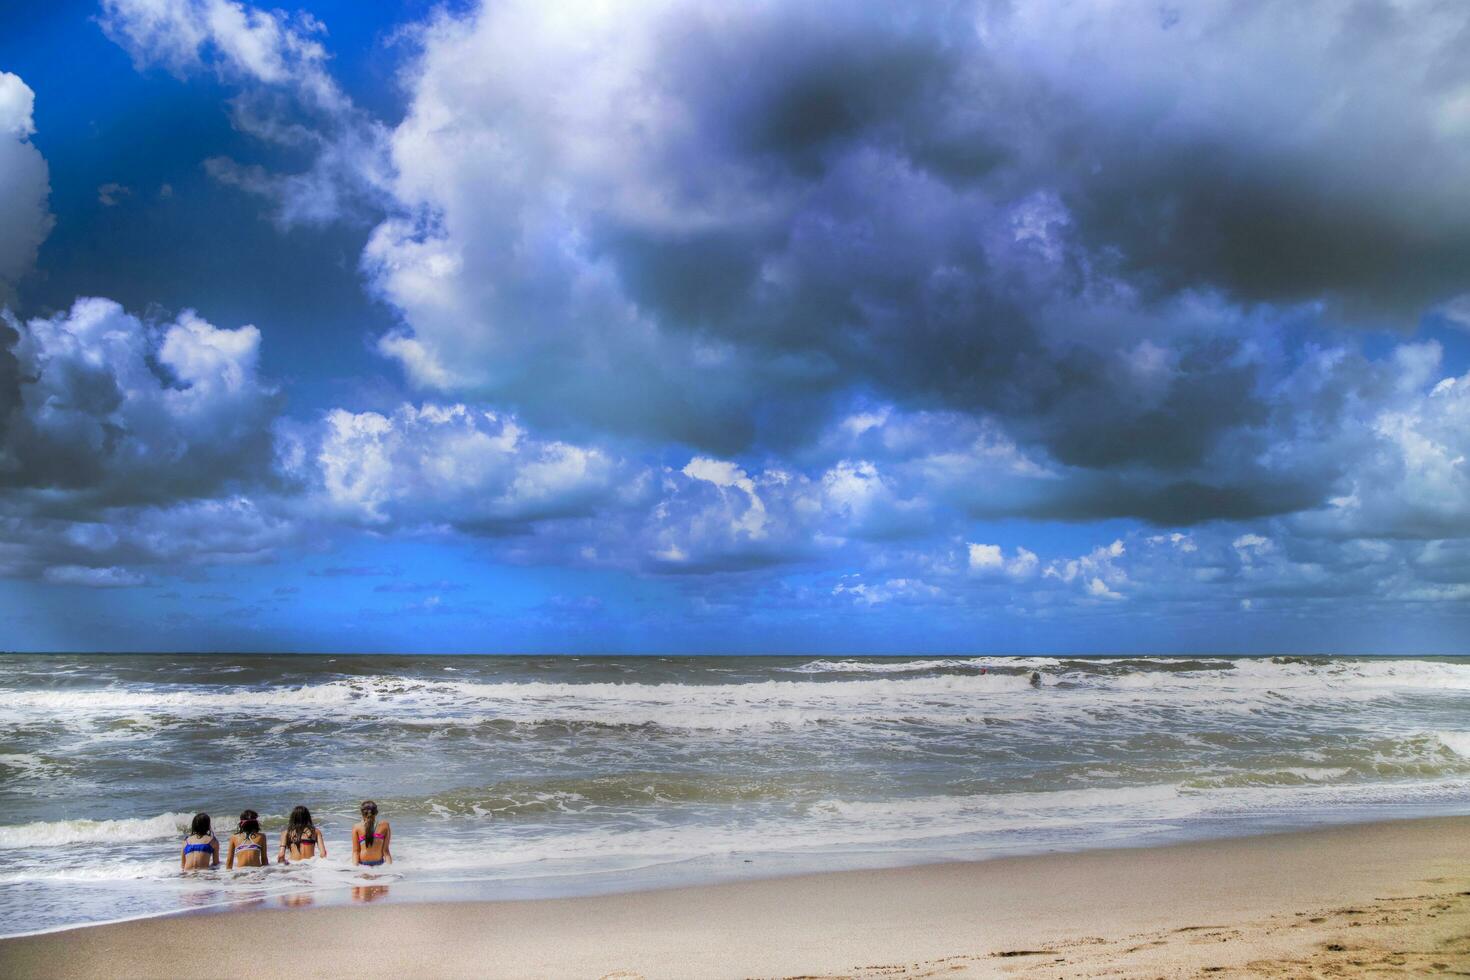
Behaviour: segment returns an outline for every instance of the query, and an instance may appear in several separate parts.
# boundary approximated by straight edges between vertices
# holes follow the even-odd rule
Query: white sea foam
[[[890,674],[895,673],[914,673],[941,670],[972,670],[1008,668],[1019,670],[1028,670],[1061,665],[1057,659],[1044,657],[972,657],[966,658],[926,659],[901,661],[847,660],[831,660],[819,659],[797,666],[776,668],[780,671],[805,674],[850,673]]]
[[[387,676],[332,681],[314,685],[242,692],[123,689],[18,692],[0,708],[0,723],[41,718],[127,718],[144,723],[151,718],[251,717],[282,718],[317,717],[329,709],[334,717],[409,718],[431,711],[430,717],[445,717],[445,711],[479,711],[487,717],[525,722],[569,720],[615,724],[666,724],[676,727],[736,728],[753,723],[801,724],[804,720],[838,715],[855,706],[897,703],[906,708],[933,700],[959,704],[989,694],[1024,691],[1028,685],[1024,676],[993,674],[902,679],[871,679],[836,681],[771,681],[716,685],[546,682],[490,683],[410,680]],[[743,710],[762,712],[761,718],[744,717]]]
[[[1167,827],[1192,818],[1241,819],[1266,811],[1291,813],[1307,799],[1322,811],[1386,802],[1432,804],[1466,799],[1470,780],[1452,779],[1411,784],[1391,783],[1334,786],[1191,789],[1175,784],[874,800],[825,799],[809,805],[803,813],[733,822],[542,828],[510,834],[499,822],[485,818],[479,828],[464,822],[436,831],[436,836],[453,842],[453,847],[415,848],[411,836],[401,842],[395,871],[423,880],[462,879],[486,875],[501,878],[645,867],[707,856],[932,846],[942,839],[950,852],[982,854],[1071,840],[1078,847],[1106,827]],[[77,882],[156,878],[171,889],[190,887],[172,860],[103,860],[80,866],[55,862],[0,872],[0,882],[40,881]],[[241,889],[338,884],[357,872],[339,855],[330,860],[301,863],[219,882],[219,886]],[[156,824],[160,837],[179,832],[183,815],[166,814],[148,821],[113,821],[105,839],[133,824]],[[68,821],[67,842],[92,841],[100,831],[97,822]],[[6,828],[31,831],[35,843],[52,831]]]
[[[1063,706],[1030,692],[1023,674],[954,674],[907,678],[875,677],[826,681],[776,681],[707,685],[616,683],[491,683],[406,681],[400,678],[369,678],[241,693],[131,689],[18,692],[0,708],[0,724],[42,720],[65,720],[70,724],[128,718],[133,728],[91,732],[92,739],[133,740],[147,737],[146,728],[173,719],[225,719],[239,716],[288,722],[330,716],[422,723],[430,718],[450,723],[506,721],[524,724],[570,722],[615,725],[658,725],[670,728],[734,730],[831,722],[864,723],[894,719],[954,724],[978,715],[1018,718],[1115,707],[1120,701],[1142,710],[1150,701],[1169,708],[1198,704],[1215,711],[1251,711],[1268,696],[1312,700],[1372,700],[1408,687],[1444,689],[1451,682],[1470,684],[1470,675],[1427,677],[1421,674],[1331,677],[1224,670],[1207,680],[1180,674],[1062,677],[1078,688]]]
[[[9,754],[0,754],[0,766],[11,770],[6,779],[32,779],[52,777],[60,773],[58,767],[35,754],[29,753],[11,753]]]
[[[110,820],[77,819],[6,826],[0,826],[0,848],[42,847],[93,842],[122,842],[131,843],[141,839],[163,838],[180,834],[187,830],[192,815],[182,813],[166,813],[150,818]]]
[[[1096,709],[1205,706],[1212,711],[1251,711],[1284,698],[1302,702],[1363,701],[1421,691],[1470,691],[1470,665],[1433,662],[1350,661],[1325,664],[1240,659],[1218,669],[1195,671],[1134,671],[1112,674],[1071,670],[1047,672],[1046,683],[1069,685],[1065,702],[1029,692],[1025,674],[968,672],[911,677],[890,674],[933,670],[937,663],[971,664],[975,661],[928,661],[864,665],[868,675],[848,678],[709,684],[614,682],[487,682],[419,679],[382,675],[295,686],[248,688],[111,687],[102,689],[14,691],[0,706],[0,724],[58,720],[76,723],[126,719],[129,728],[93,732],[92,738],[133,739],[147,737],[148,728],[177,719],[265,718],[285,722],[324,716],[400,721],[481,719],[523,723],[568,722],[720,729],[800,725],[828,721],[866,723],[888,719],[918,719],[965,724],[974,715],[1019,718]],[[832,665],[809,673],[836,673],[859,661],[812,661]]]
[[[1448,731],[1435,731],[1434,735],[1443,746],[1457,755],[1470,759],[1470,732]]]
[[[1340,778],[1348,774],[1350,770],[1346,768],[1334,767],[1282,767],[1269,772],[1279,773],[1292,777],[1313,782],[1329,782]]]

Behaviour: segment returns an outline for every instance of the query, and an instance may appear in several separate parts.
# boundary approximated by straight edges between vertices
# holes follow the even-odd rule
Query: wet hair
[[[370,846],[374,837],[376,820],[378,809],[376,802],[371,800],[364,800],[360,806],[360,812],[364,819],[362,839],[364,843]]]
[[[191,835],[197,837],[206,837],[211,835],[211,820],[208,814],[200,812],[194,816],[191,823]]]
[[[240,815],[237,832],[249,838],[261,833],[257,811],[246,809]]]
[[[288,820],[287,841],[293,844],[300,844],[305,835],[309,830],[314,839],[318,837],[309,809],[299,804],[291,812]]]

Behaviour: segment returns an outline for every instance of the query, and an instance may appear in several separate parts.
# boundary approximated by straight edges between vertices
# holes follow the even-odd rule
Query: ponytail
[[[366,800],[361,804],[360,811],[364,819],[362,840],[370,847],[374,838],[376,821],[378,810],[377,804],[371,800]]]

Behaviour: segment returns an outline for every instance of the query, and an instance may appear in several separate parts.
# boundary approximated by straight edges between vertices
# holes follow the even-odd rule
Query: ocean
[[[0,656],[0,936],[189,910],[370,901],[568,895],[829,869],[870,867],[1241,834],[1355,820],[1470,812],[1470,660],[1442,658],[1034,658],[151,656]],[[223,839],[244,807],[258,810],[273,844],[292,806],[310,806],[330,850],[328,860],[232,873],[178,871],[180,841],[195,810],[209,811]],[[353,870],[347,832],[368,796],[394,828],[392,867]]]

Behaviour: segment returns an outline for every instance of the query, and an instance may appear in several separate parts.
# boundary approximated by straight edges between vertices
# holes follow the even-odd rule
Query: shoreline
[[[1045,963],[1049,975],[1088,976],[1120,968],[1117,959],[1147,963],[1152,975],[1167,975],[1208,952],[1223,972],[1303,944],[1314,954],[1348,953],[1363,943],[1322,939],[1346,911],[1355,940],[1394,930],[1422,933],[1429,957],[1422,967],[1470,972],[1470,949],[1444,948],[1442,960],[1434,959],[1436,929],[1454,921],[1461,936],[1470,935],[1470,816],[1407,819],[1149,846],[1084,850],[870,870],[831,871],[579,897],[446,902],[406,901],[356,907],[200,910],[0,939],[0,971],[7,976],[326,976],[407,973],[436,976],[737,976],[992,975],[1028,971]]]
[[[272,890],[200,904],[139,913],[112,919],[76,922],[23,932],[0,934],[0,942],[176,917],[193,918],[279,910],[350,908],[363,903],[352,894],[370,888],[381,895],[373,900],[387,906],[406,906],[536,902],[599,898],[853,873],[882,872],[1111,851],[1142,851],[1251,838],[1285,836],[1356,827],[1470,818],[1470,811],[1431,808],[1399,817],[1365,817],[1362,813],[1290,824],[1276,818],[1247,830],[1237,821],[1217,823],[1213,833],[1200,834],[1158,829],[1104,842],[1009,848],[956,856],[953,848],[865,852],[869,859],[823,862],[804,852],[748,852],[760,868],[743,868],[733,864],[670,876],[669,869],[711,862],[711,855],[598,871],[574,871],[534,877],[504,879],[399,877],[400,871],[385,871],[375,880],[338,880],[313,887]],[[770,861],[787,860],[800,866],[792,870],[770,870]],[[568,881],[577,883],[553,888],[550,883]]]

